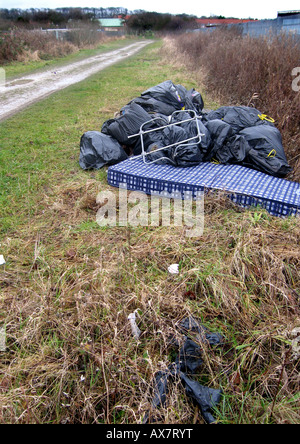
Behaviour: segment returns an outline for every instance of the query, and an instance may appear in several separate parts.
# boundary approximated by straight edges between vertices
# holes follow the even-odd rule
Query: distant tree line
[[[165,14],[154,12],[137,11],[139,12],[132,14],[126,22],[127,27],[137,33],[142,34],[149,31],[178,31],[182,29],[193,27],[196,17],[184,14],[178,15]]]
[[[12,22],[15,24],[26,24],[35,23],[59,25],[66,23],[71,20],[76,21],[89,21],[101,18],[107,18],[119,16],[125,17],[128,13],[128,9],[117,7],[119,8],[110,7],[108,8],[68,8],[46,9],[37,9],[33,8],[24,10],[20,9],[0,9],[0,19],[8,22]]]
[[[37,9],[33,8],[24,10],[20,9],[0,9],[0,26],[2,29],[14,26],[19,26],[34,27],[38,25],[46,27],[49,26],[64,26],[71,21],[94,21],[103,18],[108,18],[119,17],[123,18],[127,17],[126,24],[129,29],[138,34],[142,34],[148,31],[176,31],[188,27],[192,27],[196,17],[184,14],[178,15],[165,14],[154,12],[147,12],[142,10],[130,11],[128,9],[120,7],[111,7],[107,8],[68,8],[46,9]]]

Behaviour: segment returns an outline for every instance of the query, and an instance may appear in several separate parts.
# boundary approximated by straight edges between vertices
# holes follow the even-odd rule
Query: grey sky
[[[287,0],[283,1],[275,0],[271,1],[265,0],[253,0],[249,2],[238,2],[230,0],[216,0],[212,2],[206,1],[201,2],[193,0],[176,1],[172,0],[153,0],[149,1],[141,0],[108,0],[104,1],[94,0],[0,0],[0,8],[8,8],[6,9],[19,8],[23,9],[32,8],[47,8],[70,7],[123,7],[130,10],[141,9],[148,11],[152,11],[175,14],[180,13],[193,14],[199,17],[203,15],[208,16],[213,15],[223,15],[227,17],[247,18],[251,17],[260,19],[267,18],[275,18],[278,11],[295,10],[299,10],[299,0]]]

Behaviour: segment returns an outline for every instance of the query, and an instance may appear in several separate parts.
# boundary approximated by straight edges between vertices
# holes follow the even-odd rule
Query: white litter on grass
[[[6,350],[6,330],[4,325],[3,325],[1,326],[0,327],[0,352],[5,352]]]
[[[131,327],[133,336],[137,339],[139,339],[141,332],[136,323],[136,312],[132,312],[128,317],[128,319],[130,322]]]
[[[168,269],[169,273],[174,274],[178,274],[179,272],[179,264],[173,264],[169,266]]]
[[[291,333],[292,333],[293,337],[297,337],[296,338],[292,340],[292,343],[293,359],[299,359],[300,355],[300,327],[293,329]]]
[[[0,255],[0,265],[4,265],[6,262],[3,255]]]

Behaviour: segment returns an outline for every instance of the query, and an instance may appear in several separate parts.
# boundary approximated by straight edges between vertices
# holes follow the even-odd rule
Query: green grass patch
[[[212,332],[220,332],[224,339],[222,347],[209,347],[203,343],[203,364],[195,378],[213,388],[222,388],[224,396],[214,415],[220,423],[299,423],[298,371],[299,358],[293,346],[294,332],[299,326],[299,218],[275,219],[259,208],[246,210],[235,207],[222,193],[205,197],[205,225],[203,235],[196,238],[186,237],[184,227],[99,227],[96,222],[98,192],[109,187],[106,180],[107,167],[97,171],[84,171],[78,166],[80,137],[87,130],[100,130],[104,121],[144,90],[167,79],[205,92],[204,85],[198,83],[183,66],[178,66],[162,56],[162,41],[157,41],[137,55],[107,69],[85,81],[57,93],[0,124],[1,139],[0,146],[0,251],[7,263],[0,267],[0,324],[6,327],[6,352],[0,352],[0,423],[139,423],[150,406],[152,381],[156,372],[167,367],[177,354],[173,339],[179,336],[175,325],[186,316],[195,316]],[[180,383],[170,387],[166,405],[154,413],[153,419],[162,424],[179,424],[204,423],[201,413],[186,395]],[[142,335],[138,343],[132,335],[127,316],[135,310]],[[180,263],[180,274],[168,274],[168,265]],[[206,93],[206,107],[212,106]]]
[[[43,70],[51,68],[58,68],[66,63],[70,63],[79,61],[85,58],[94,56],[102,53],[120,48],[127,45],[131,43],[137,39],[128,38],[123,39],[118,39],[110,41],[100,44],[95,48],[89,49],[81,49],[67,56],[60,57],[47,60],[29,60],[25,62],[14,62],[1,66],[5,69],[6,75],[6,79],[11,80],[22,75],[26,75],[34,73]]]

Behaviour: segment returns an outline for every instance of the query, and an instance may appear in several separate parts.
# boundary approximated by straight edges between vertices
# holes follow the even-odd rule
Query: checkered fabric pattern
[[[227,192],[232,201],[244,207],[259,206],[266,209],[271,215],[283,217],[293,215],[300,215],[300,184],[268,175],[264,173],[238,165],[226,165],[209,163],[205,162],[193,167],[183,168],[174,167],[170,165],[146,164],[140,159],[130,158],[118,164],[108,168],[108,183],[115,187],[126,185],[128,190],[141,191],[147,194],[155,194],[172,198],[191,199],[197,198],[197,193],[209,190],[222,190]]]

